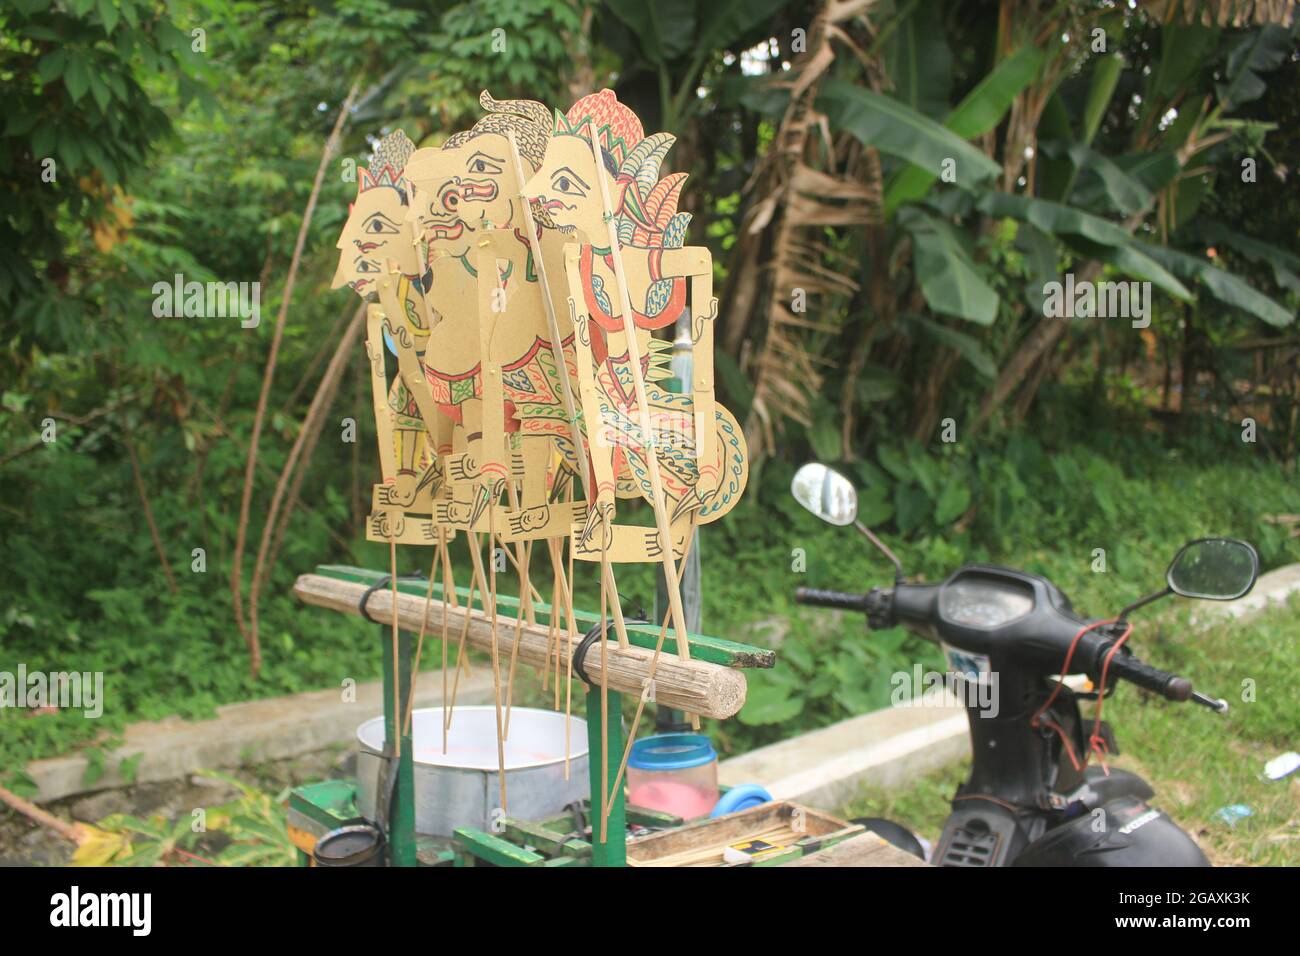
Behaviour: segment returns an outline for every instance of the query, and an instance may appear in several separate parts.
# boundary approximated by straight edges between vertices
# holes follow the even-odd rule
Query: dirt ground
[[[186,778],[78,795],[44,805],[44,809],[65,820],[94,823],[111,814],[124,813],[142,817],[160,814],[172,820],[199,807],[209,807],[227,802],[236,795],[235,789],[222,781],[193,775]],[[304,783],[327,778],[351,775],[355,766],[355,749],[340,747],[282,761],[270,762],[226,772],[238,779],[273,793]],[[55,833],[0,804],[0,866],[60,866],[69,864],[75,848]]]

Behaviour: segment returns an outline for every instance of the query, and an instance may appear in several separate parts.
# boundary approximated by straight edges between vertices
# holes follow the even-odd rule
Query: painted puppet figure
[[[653,560],[652,545],[616,544],[619,530],[613,523],[615,497],[650,496],[646,444],[654,447],[675,528],[693,511],[699,524],[715,520],[731,509],[742,491],[748,474],[744,438],[733,416],[713,399],[712,346],[716,301],[712,295],[712,263],[707,248],[682,246],[690,216],[675,209],[686,174],[657,175],[661,163],[675,139],[668,132],[645,137],[639,120],[608,89],[581,99],[558,120],[543,166],[523,187],[567,241],[565,272],[577,334],[584,417],[595,478],[595,501],[579,544],[587,550],[613,548],[616,560]],[[598,175],[606,178],[624,266],[642,375],[653,380],[654,331],[674,325],[685,310],[689,312],[696,371],[686,395],[647,386],[654,436],[649,443],[641,436],[627,339],[619,299]],[[591,136],[597,137],[603,168],[596,168]],[[604,524],[604,541],[598,541],[597,524]]]
[[[551,132],[550,110],[533,101],[496,101],[485,91],[480,100],[488,114],[467,131],[452,136],[440,149],[418,149],[408,164],[406,174],[413,187],[408,215],[428,243],[433,276],[429,301],[441,318],[426,346],[425,371],[434,403],[459,425],[466,446],[453,455],[452,475],[463,483],[472,479],[483,492],[474,495],[478,505],[470,510],[464,491],[455,494],[460,507],[450,507],[448,516],[463,523],[481,513],[482,502],[496,499],[506,476],[517,469],[522,480],[519,507],[509,510],[512,532],[536,531],[547,521],[547,506],[557,473],[552,465],[557,450],[574,473],[580,457],[568,438],[562,388],[572,369],[557,369],[546,322],[536,262],[520,206],[521,184],[515,171],[512,134],[528,174],[541,164]],[[552,240],[545,247],[554,274],[562,274],[562,245]],[[566,321],[560,339],[571,342],[572,328]]]
[[[384,348],[396,355],[395,336],[408,339],[417,355],[423,352],[432,323],[425,296],[431,280],[424,253],[407,219],[407,189],[401,173],[415,146],[400,129],[378,142],[370,166],[358,168],[358,193],[336,246],[341,252],[331,288],[350,287],[365,300],[389,298],[385,293],[392,287],[391,302],[367,307],[367,348],[372,367],[384,479],[375,496],[382,505],[412,506],[418,490],[436,477],[436,462],[427,439],[428,430],[405,377],[400,371],[388,387],[384,370]]]

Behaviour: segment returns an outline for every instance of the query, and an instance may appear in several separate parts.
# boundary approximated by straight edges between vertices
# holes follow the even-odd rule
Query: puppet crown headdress
[[[510,131],[514,132],[520,153],[531,165],[534,171],[540,168],[551,133],[550,113],[547,107],[540,102],[528,100],[497,100],[485,89],[479,96],[480,105],[488,115],[477,121],[471,129],[453,134],[443,145],[444,150],[456,148],[482,133],[494,133],[504,136]]]
[[[588,140],[593,130],[598,139],[605,164],[620,190],[615,212],[619,240],[622,244],[674,248],[683,247],[690,214],[677,212],[678,200],[688,174],[675,172],[659,180],[659,167],[676,139],[671,133],[661,132],[645,137],[641,122],[629,108],[619,102],[613,90],[607,89],[580,98],[565,114],[555,113],[555,132],[576,135]]]
[[[403,130],[398,129],[379,140],[373,151],[369,167],[361,167],[358,171],[358,195],[376,186],[387,186],[403,190],[402,173],[407,162],[415,149],[415,145]]]

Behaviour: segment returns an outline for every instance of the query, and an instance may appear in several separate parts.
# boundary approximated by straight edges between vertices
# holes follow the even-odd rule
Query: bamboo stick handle
[[[682,660],[672,655],[661,655],[654,673],[657,704],[717,719],[733,717],[743,706],[746,695],[746,681],[743,672],[701,660]],[[359,616],[358,602],[368,589],[364,585],[313,574],[300,575],[294,587],[294,594],[305,603]],[[610,640],[606,655],[607,680],[611,690],[640,695],[652,671],[653,650],[632,646],[625,648]],[[482,612],[448,605],[446,609],[453,628],[467,625],[468,643],[482,650],[491,650],[491,618]],[[526,623],[521,627],[519,657],[527,666],[547,666],[548,628],[544,625]],[[425,610],[422,596],[397,593],[399,626],[415,633]],[[371,594],[366,605],[367,612],[378,619],[392,618],[392,592],[384,588]],[[599,684],[603,676],[598,649],[594,648],[585,657],[585,668],[592,681]]]
[[[529,198],[523,194],[523,186],[527,181],[514,130],[508,130],[507,134],[520,191],[518,197],[525,224],[525,230],[536,268],[551,339],[551,349],[557,372],[564,382],[563,396],[568,417],[571,437],[579,463],[579,476],[583,486],[585,498],[594,505],[595,497],[590,486],[589,470],[582,462],[583,443],[569,374],[542,249],[537,238],[537,229]],[[613,568],[609,560],[602,560],[602,585],[614,593],[613,612],[616,632],[620,646],[628,647],[629,643]]]
[[[636,329],[617,231],[613,217],[614,213],[596,129],[593,124],[590,128],[592,151],[604,214],[622,316],[629,368],[639,409],[642,445],[652,492],[652,504],[659,534],[663,542],[663,563],[666,587],[674,628],[676,632],[678,655],[684,660],[689,658],[689,644],[672,547],[672,539],[660,474],[647,390],[641,368],[641,357],[636,338]]]

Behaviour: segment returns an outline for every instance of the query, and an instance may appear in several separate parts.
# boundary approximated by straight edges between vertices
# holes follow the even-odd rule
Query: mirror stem
[[[1172,589],[1167,586],[1162,590],[1148,595],[1125,608],[1117,615],[1117,620],[1124,623],[1130,613],[1155,601],[1165,597],[1172,593]]]
[[[902,583],[904,576],[903,568],[901,562],[888,546],[882,541],[866,526],[860,521],[855,520],[854,525],[869,541],[891,561],[895,569],[895,583]]]

